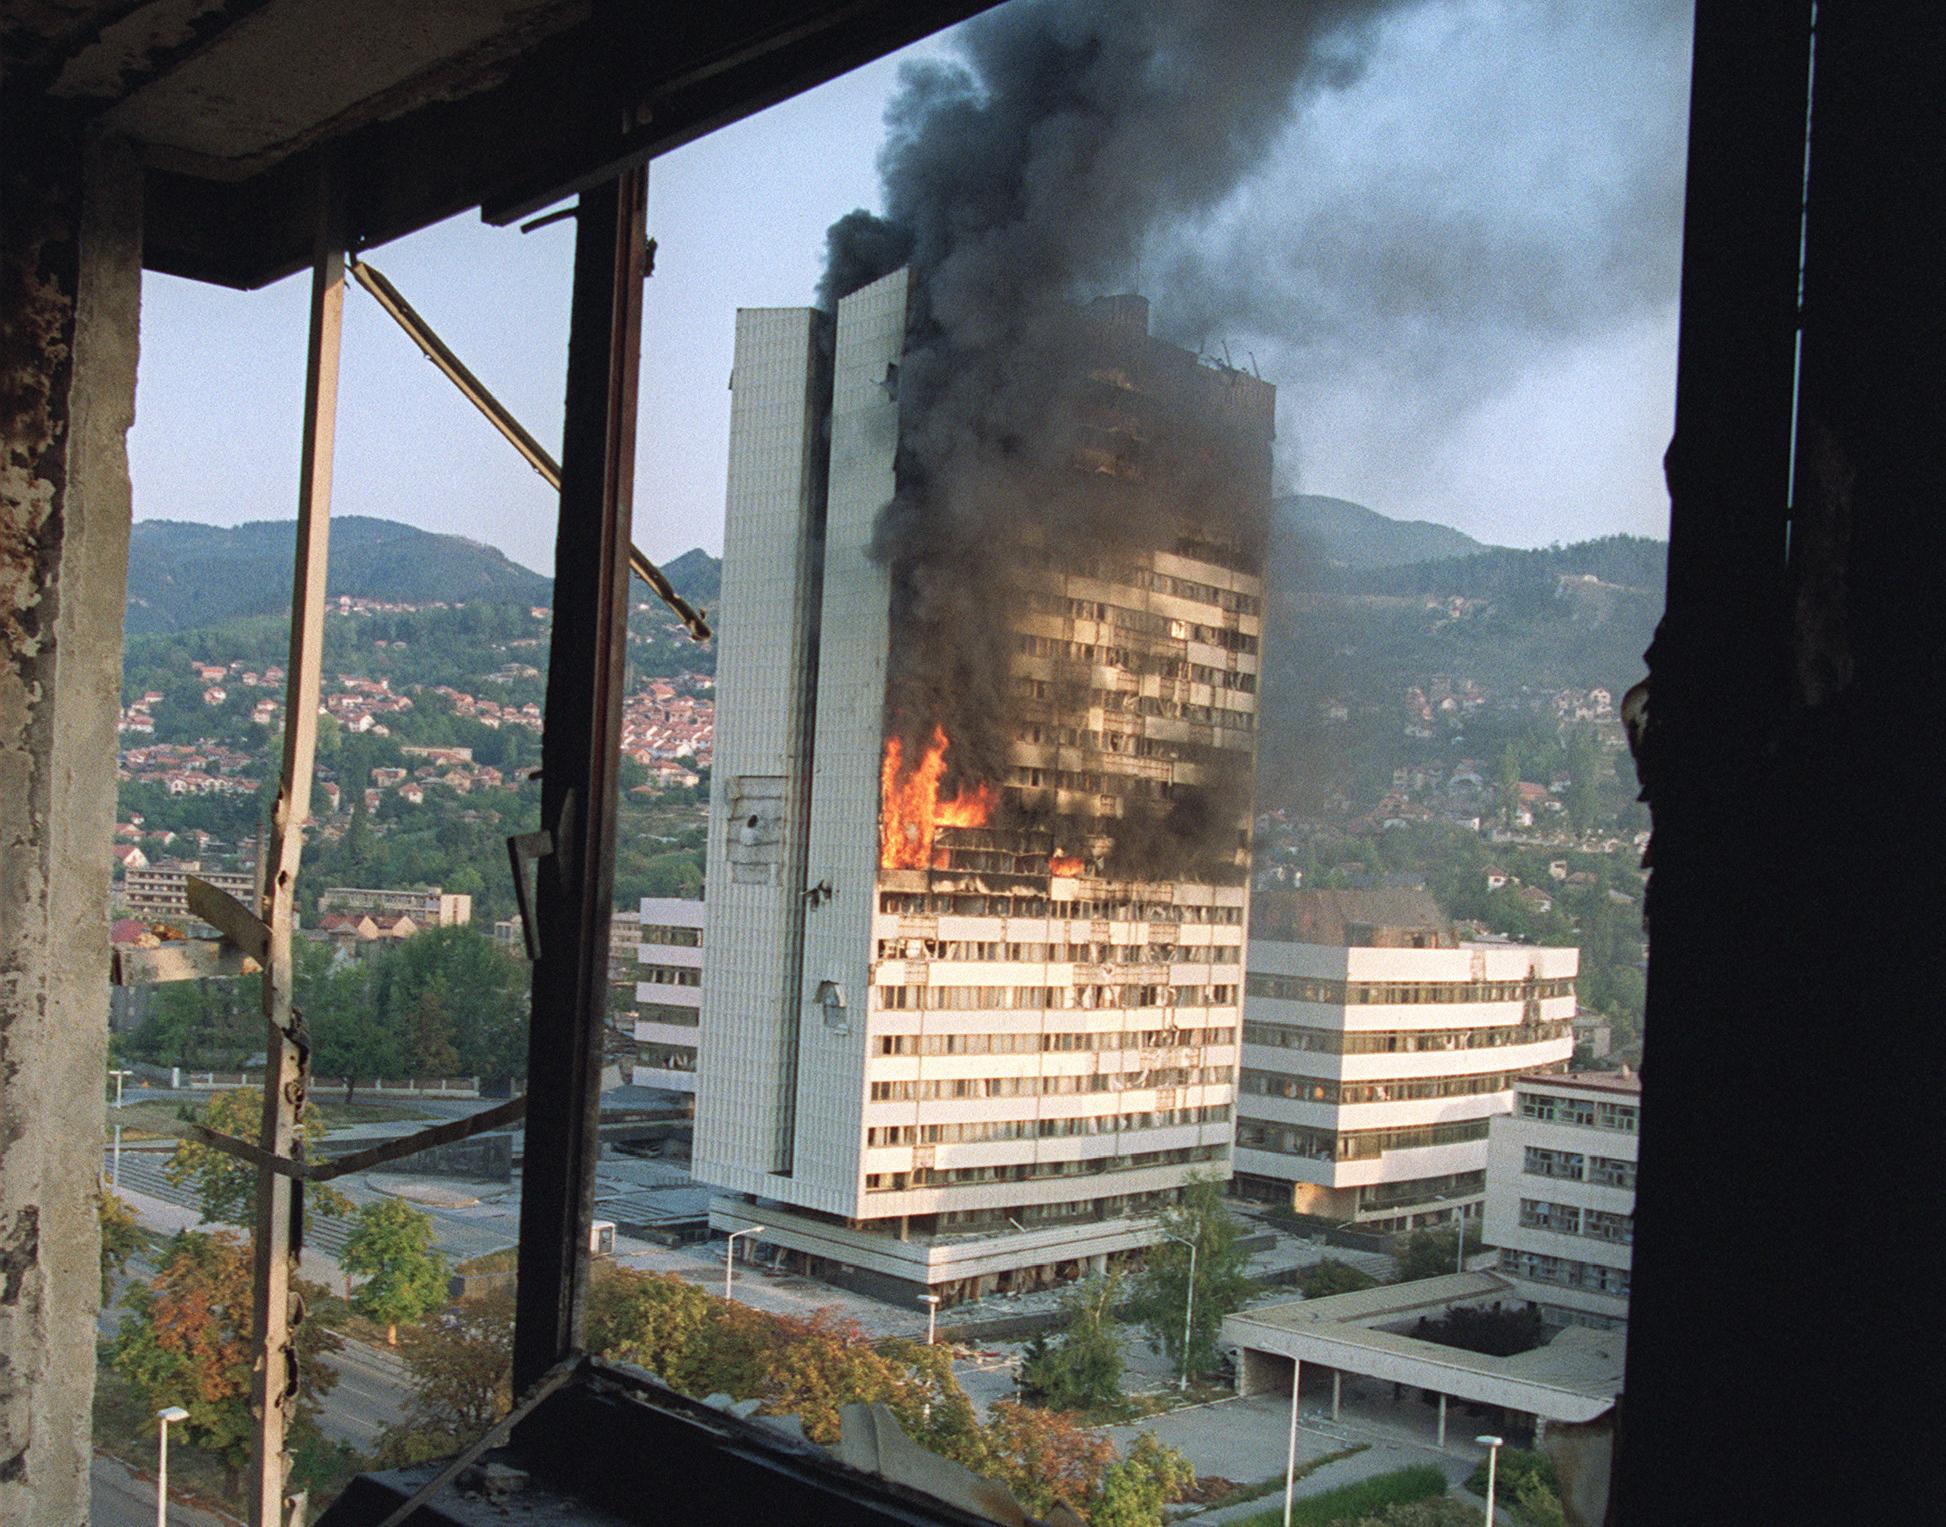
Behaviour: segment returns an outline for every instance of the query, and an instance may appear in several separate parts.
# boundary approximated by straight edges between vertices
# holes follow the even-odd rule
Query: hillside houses
[[[253,794],[260,788],[260,778],[243,773],[258,766],[256,758],[206,739],[194,744],[149,744],[123,750],[117,773],[118,779],[162,786],[170,795]]]
[[[708,764],[713,751],[714,723],[714,701],[684,692],[668,681],[656,680],[626,701],[623,722],[622,752],[636,762],[652,766],[661,761],[685,761],[692,768]]]
[[[504,726],[520,726],[537,733],[541,730],[542,717],[540,707],[532,702],[517,706],[485,697],[480,697],[447,685],[433,687],[432,692],[444,698],[451,706],[455,716],[466,718],[496,730]],[[501,682],[492,675],[483,682]],[[538,676],[536,670],[527,669],[528,674]]]

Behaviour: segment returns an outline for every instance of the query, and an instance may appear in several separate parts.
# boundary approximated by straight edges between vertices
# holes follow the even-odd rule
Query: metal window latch
[[[554,836],[545,829],[509,836],[507,842],[511,871],[525,950],[530,962],[537,962],[540,955],[538,931],[533,913],[533,899],[530,893],[527,864],[536,863],[554,852]]]

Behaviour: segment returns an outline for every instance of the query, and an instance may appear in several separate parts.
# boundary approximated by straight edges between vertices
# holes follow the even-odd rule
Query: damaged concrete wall
[[[90,142],[74,123],[7,113],[0,152],[0,1521],[86,1522],[98,1272],[95,1194],[100,1165],[107,1030],[109,844],[112,840],[122,624],[131,500],[125,438],[133,417],[139,316],[141,173],[125,147]]]

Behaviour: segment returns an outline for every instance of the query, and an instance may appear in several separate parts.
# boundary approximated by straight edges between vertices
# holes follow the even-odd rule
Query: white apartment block
[[[409,916],[421,926],[449,926],[470,924],[472,912],[472,896],[465,893],[446,893],[438,886],[407,889],[340,887],[328,887],[319,897],[319,915],[331,913],[401,914]]]
[[[700,1015],[705,902],[698,900],[644,897],[640,904],[637,961],[635,1040],[639,1046],[632,1076],[633,1083],[694,1096],[697,1085],[696,1069]]]
[[[1012,605],[1009,678],[1021,710],[988,816],[975,826],[896,816],[900,771],[888,743],[886,704],[892,597],[888,571],[868,553],[877,514],[893,493],[909,276],[899,271],[844,299],[829,341],[810,310],[742,311],[737,327],[723,600],[740,612],[720,645],[694,1177],[724,1191],[711,1208],[717,1229],[763,1226],[762,1241],[805,1272],[889,1290],[934,1288],[950,1299],[1075,1275],[1156,1241],[1155,1214],[1194,1173],[1229,1176],[1246,917],[1247,808],[1222,873],[1167,881],[1106,877],[1116,815],[1138,793],[1162,801],[1228,757],[1246,771],[1254,755],[1262,581],[1212,549],[1154,548],[1113,567],[1050,558]],[[1103,409],[1142,407],[1143,364],[1169,365],[1173,398],[1200,387],[1195,359],[1146,337],[1146,305],[1120,299],[1116,343],[1132,356]],[[1246,374],[1208,371],[1210,406],[1242,410],[1261,447],[1265,506],[1274,390]],[[828,484],[820,439],[829,396]]]
[[[196,932],[205,926],[199,922],[192,922],[187,899],[187,880],[192,874],[254,909],[257,891],[254,869],[230,871],[204,867],[198,860],[166,861],[141,868],[126,868],[118,893],[129,917],[148,922],[167,922]]]
[[[1641,1083],[1627,1068],[1617,1072],[1583,1072],[1520,1078],[1513,1113],[1493,1120],[1489,1149],[1485,1231],[1487,1242],[1499,1248],[1499,1270],[1551,1325],[1625,1326],[1628,1308]]]
[[[1477,1216],[1486,1192],[1489,1121],[1512,1110],[1517,1077],[1566,1069],[1572,1055],[1578,949],[1461,943],[1425,891],[1258,891],[1249,948],[1236,1162],[1240,1187],[1288,1201],[1295,1210],[1382,1231],[1400,1231]]]

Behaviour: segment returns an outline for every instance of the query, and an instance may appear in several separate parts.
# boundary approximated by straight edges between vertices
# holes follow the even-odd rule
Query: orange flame
[[[1081,874],[1085,868],[1085,862],[1081,857],[1064,854],[1057,846],[1049,861],[1049,870],[1052,875],[1061,876],[1073,876]]]
[[[942,800],[939,795],[950,743],[942,727],[935,726],[929,748],[908,772],[901,738],[887,738],[881,769],[881,867],[889,869],[925,869],[934,865],[933,840],[939,827],[979,827],[987,824],[997,797],[991,785],[983,782],[971,791]]]

